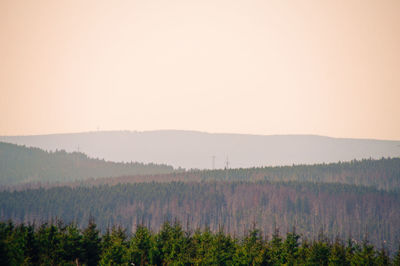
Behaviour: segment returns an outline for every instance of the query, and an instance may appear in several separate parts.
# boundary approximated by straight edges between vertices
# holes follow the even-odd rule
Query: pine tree
[[[97,265],[98,262],[100,257],[101,251],[101,239],[99,235],[99,230],[98,230],[93,218],[91,217],[89,220],[87,228],[83,231],[82,247],[83,249],[83,259],[84,261],[88,266]]]
[[[313,265],[328,265],[330,253],[330,249],[327,243],[323,241],[315,241],[311,247],[310,251],[310,255],[307,261]]]
[[[62,257],[64,261],[69,262],[75,262],[79,264],[83,259],[83,255],[82,238],[81,232],[78,227],[74,224],[69,224],[66,228],[64,233],[61,238],[60,247],[62,253]]]
[[[36,238],[35,231],[35,227],[33,224],[29,224],[26,229],[26,242],[25,255],[27,263],[32,264],[37,264],[39,261],[39,257],[40,247],[37,239]],[[0,265],[2,265],[1,262]]]
[[[362,244],[362,247],[356,250],[355,254],[354,252],[353,260],[350,262],[354,265],[374,265],[375,263],[375,251],[373,246],[369,244],[368,240],[365,239]]]
[[[377,254],[376,260],[376,264],[379,265],[389,265],[390,263],[390,259],[387,252],[385,248],[382,248]]]
[[[295,233],[295,229],[294,228],[292,232],[287,233],[286,238],[283,244],[284,259],[285,260],[283,261],[289,265],[293,265],[297,261],[298,255],[299,240],[300,236],[299,235]]]
[[[232,265],[234,253],[235,253],[235,247],[234,242],[228,234],[228,236],[224,234],[222,230],[220,230],[213,238],[211,250],[212,256],[212,262],[217,265]]]
[[[58,227],[52,223],[48,224],[44,224],[39,228],[38,237],[40,248],[40,259],[41,263],[58,264],[61,259],[61,251],[59,245],[61,241],[61,234]]]
[[[399,247],[395,256],[393,260],[393,265],[400,266],[400,245],[399,243]]]
[[[196,230],[192,238],[192,241],[195,248],[195,251],[193,263],[196,265],[211,265],[214,260],[213,257],[214,252],[215,248],[214,241],[214,235],[213,235],[208,227],[207,226],[203,232],[199,231],[201,230]]]
[[[275,265],[279,265],[285,263],[284,261],[283,252],[283,245],[282,238],[279,233],[279,229],[275,227],[274,233],[271,240],[269,244],[269,256],[270,260],[269,263]]]
[[[331,250],[329,258],[329,265],[346,265],[346,251],[344,246],[343,243],[341,243],[339,239],[336,239],[332,247],[331,246]]]
[[[104,249],[100,259],[100,265],[129,265],[128,249],[128,245],[126,241],[127,238],[125,230],[120,227],[113,227],[112,231],[110,235],[110,242],[108,246]]]
[[[131,240],[128,252],[129,252],[129,260],[136,265],[145,265],[149,263],[153,259],[150,255],[151,250],[152,246],[152,239],[151,241],[152,236],[150,232],[147,227],[141,225],[137,227],[136,231]],[[158,263],[157,258],[154,258],[154,263]]]

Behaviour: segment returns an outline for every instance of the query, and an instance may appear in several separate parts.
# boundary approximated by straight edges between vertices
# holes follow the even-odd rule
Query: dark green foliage
[[[155,245],[153,247],[153,241],[151,232],[145,226],[139,225],[136,230],[135,234],[133,236],[130,241],[129,252],[128,251],[129,257],[129,261],[135,262],[135,265],[145,265],[149,263],[153,263],[155,264],[161,262],[160,253]]]
[[[34,264],[38,263],[39,259],[38,255],[40,250],[40,246],[38,240],[37,242],[37,237],[35,234],[35,226],[32,224],[28,224],[26,228],[26,235],[25,242],[26,240],[25,251],[25,257],[28,259],[25,261]],[[76,243],[73,243],[73,245],[71,245],[71,248],[75,246]],[[65,249],[63,248],[63,250],[67,250]]]
[[[276,265],[280,265],[286,263],[286,258],[283,243],[282,237],[280,236],[279,229],[277,228],[276,227],[272,236],[272,239],[269,244],[269,257],[268,255],[269,260],[269,264]]]
[[[286,264],[290,265],[294,265],[297,260],[298,260],[299,254],[299,243],[300,235],[296,234],[294,229],[292,232],[288,232],[286,236],[286,238],[284,242],[283,247],[284,253],[283,251],[284,256],[284,260]]]
[[[376,252],[373,246],[366,240],[365,239],[362,243],[361,247],[357,247],[356,251],[351,262],[354,265],[375,265],[376,263]]]
[[[83,231],[82,244],[83,261],[89,266],[93,265],[97,265],[98,262],[100,257],[101,251],[101,239],[99,235],[99,230],[97,229],[97,225],[95,224],[93,219],[91,218],[89,221],[87,228]]]
[[[210,251],[211,259],[212,264],[217,265],[231,265],[233,262],[235,250],[235,240],[230,237],[230,236],[225,234],[221,231],[219,231],[216,235],[212,235],[213,240]]]
[[[169,222],[165,222],[155,240],[158,253],[158,257],[153,259],[156,261],[164,261],[169,264],[175,261],[179,261],[184,264],[189,262],[186,254],[189,247],[188,238],[182,228],[180,224],[176,222],[171,226]]]
[[[338,239],[337,238],[331,247],[331,250],[329,260],[329,265],[347,265],[346,253],[346,249],[342,242]]]
[[[252,229],[244,238],[241,244],[241,248],[238,248],[234,258],[234,264],[239,265],[260,265],[264,262],[266,250],[266,246],[259,230],[257,229]]]
[[[311,239],[317,237],[318,228],[324,228],[326,234],[339,236],[347,239],[352,231],[352,238],[361,242],[367,229],[371,243],[378,246],[385,242],[386,248],[393,254],[398,246],[396,241],[400,236],[400,193],[383,191],[371,188],[339,184],[321,184],[290,182],[286,183],[273,183],[262,181],[258,182],[208,182],[192,183],[186,182],[123,184],[113,186],[79,187],[59,187],[47,189],[33,189],[16,192],[4,191],[0,193],[0,220],[12,219],[18,222],[27,221],[43,220],[49,217],[59,217],[68,223],[74,222],[80,228],[84,227],[90,213],[95,218],[100,230],[104,232],[109,225],[120,224],[129,230],[137,224],[144,224],[155,230],[159,229],[166,218],[176,218],[183,221],[189,219],[194,228],[209,225],[211,231],[218,232],[220,223],[224,225],[226,231],[231,234],[235,233],[242,236],[251,229],[252,222],[256,219],[258,225],[267,235],[272,233],[271,224],[277,223],[282,228],[289,228],[295,223],[297,232]],[[293,202],[302,202],[300,209],[287,208],[286,202],[289,198]],[[288,253],[288,261],[296,253]],[[307,204],[307,212],[300,211]]]
[[[310,245],[308,241],[302,239],[294,231],[286,234],[285,239],[281,238],[276,230],[269,242],[263,237],[260,230],[254,228],[241,238],[233,238],[222,231],[213,234],[209,229],[202,230],[196,230],[193,234],[188,231],[184,231],[179,223],[173,223],[165,222],[160,231],[155,233],[143,226],[138,226],[131,236],[127,236],[126,231],[120,227],[114,227],[102,236],[98,234],[97,225],[91,220],[87,227],[81,230],[72,224],[65,226],[61,223],[55,223],[44,224],[39,227],[29,225],[0,222],[0,259],[1,265],[144,265],[398,265],[398,253],[392,260],[384,249],[378,251],[365,240],[361,246],[350,244],[345,245],[337,238],[333,244],[327,237],[321,237]],[[34,248],[34,241],[37,249],[34,257],[32,252]]]
[[[83,260],[84,253],[83,252],[83,245],[81,232],[75,224],[71,224],[64,228],[63,227],[62,234],[60,240],[60,244],[61,256],[64,262],[65,261],[71,261],[82,262]]]
[[[101,256],[100,265],[125,265],[129,262],[128,245],[129,245],[127,239],[126,230],[120,227],[113,227],[111,233],[108,230],[107,237],[103,237],[103,241],[108,242],[106,243],[103,242],[102,248],[102,252]]]
[[[44,224],[39,228],[38,235],[38,239],[40,247],[40,253],[43,254],[40,261],[43,265],[45,263],[51,265],[59,264],[61,256],[62,256],[61,251],[59,248],[61,240],[61,224],[57,225],[52,223],[50,224]]]
[[[308,259],[307,260],[307,264],[312,265],[328,265],[330,253],[330,248],[329,244],[324,241],[315,241],[312,245],[310,249],[310,254]]]
[[[383,247],[381,250],[377,252],[376,264],[379,265],[388,265],[390,261],[390,259],[387,252]]]

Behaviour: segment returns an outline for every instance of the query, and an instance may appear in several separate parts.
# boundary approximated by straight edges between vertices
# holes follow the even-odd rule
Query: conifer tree
[[[60,246],[62,259],[65,261],[73,261],[77,263],[78,264],[83,260],[83,256],[82,237],[81,232],[78,227],[77,228],[76,224],[71,223],[73,224],[68,225],[63,233],[64,233],[61,237]]]
[[[297,261],[298,255],[299,240],[300,236],[294,232],[296,231],[294,229],[293,232],[291,232],[287,233],[286,238],[283,244],[283,248],[284,254],[283,253],[284,258],[283,261],[289,265],[292,265]]]
[[[310,250],[310,254],[308,258],[308,263],[312,264],[313,265],[328,265],[330,253],[330,249],[327,243],[319,240],[320,241],[315,241],[312,245]]]
[[[152,259],[153,259],[150,255],[152,247],[152,236],[150,232],[147,227],[140,225],[136,229],[135,233],[132,238],[130,242],[129,251],[128,249],[129,255],[129,260],[136,265],[145,265],[149,263],[153,263]],[[160,262],[157,260],[156,255],[154,258],[154,263]]]
[[[336,239],[331,248],[331,252],[329,258],[329,265],[346,265],[346,251],[344,246],[343,243],[341,243],[339,239]]]
[[[275,226],[274,232],[271,239],[269,247],[269,251],[270,263],[274,265],[284,264],[283,251],[283,245],[282,238],[279,233],[279,229],[276,227]]]
[[[127,239],[126,235],[125,230],[120,227],[113,227],[110,236],[110,241],[109,245],[105,248],[103,248],[103,252],[100,258],[100,265],[128,265],[129,261],[127,244],[126,239]]]
[[[400,266],[400,243],[399,246],[395,256],[393,260],[393,264],[397,266]]]
[[[386,250],[383,246],[380,251],[377,254],[376,260],[376,264],[381,265],[389,265],[390,263],[390,259]]]
[[[88,266],[97,265],[98,262],[100,257],[101,251],[101,239],[99,235],[99,230],[98,230],[93,218],[91,217],[90,216],[87,228],[83,231],[82,245],[83,251],[83,259],[84,261]]]
[[[374,265],[375,263],[375,251],[373,246],[369,244],[368,240],[366,238],[363,242],[361,247],[357,249],[355,253],[351,262],[354,265]]]

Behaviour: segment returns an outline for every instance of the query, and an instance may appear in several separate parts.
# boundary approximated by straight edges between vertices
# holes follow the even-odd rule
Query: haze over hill
[[[0,142],[0,185],[13,185],[22,183],[37,182],[63,182],[81,180],[90,178],[109,177],[113,177],[127,175],[153,174],[170,173],[174,171],[173,167],[167,165],[147,164],[133,162],[127,163],[118,163],[90,158],[85,154],[76,152],[71,153],[67,153],[63,150],[54,152],[47,152],[37,148],[29,148]]]
[[[322,232],[330,237],[330,242],[338,235],[344,240],[350,237],[361,243],[368,231],[368,240],[377,247],[382,247],[382,243],[392,252],[397,248],[400,235],[400,157],[391,159],[369,160],[307,166],[296,166],[219,170],[189,171],[153,176],[128,176],[117,178],[90,179],[80,182],[57,184],[45,184],[41,187],[26,185],[0,191],[0,221],[11,219],[17,222],[45,221],[57,217],[68,223],[74,221],[83,228],[91,215],[103,231],[111,225],[121,225],[132,233],[139,224],[145,225],[157,232],[165,220],[179,220],[194,229],[208,226],[215,233],[221,226],[232,235],[244,235],[255,223],[268,235],[273,234],[275,224],[284,232],[295,226],[298,233],[310,239],[314,239]],[[27,169],[22,161],[20,168]],[[77,170],[70,170],[71,175]],[[103,167],[103,171],[111,167]]]
[[[258,135],[232,134],[216,134],[192,131],[167,130],[139,132],[133,131],[116,131],[24,136],[6,136],[0,137],[1,141],[41,148],[47,150],[64,149],[69,152],[78,150],[87,154],[88,156],[113,161],[153,163],[162,163],[177,167],[206,169],[213,167],[213,156],[215,156],[214,168],[225,168],[227,159],[231,168],[262,166],[323,163],[369,158],[400,157],[400,141],[335,138],[311,135],[272,135],[268,136]]]

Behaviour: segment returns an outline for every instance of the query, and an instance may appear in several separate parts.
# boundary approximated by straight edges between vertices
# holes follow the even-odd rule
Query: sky
[[[0,5],[0,135],[25,135],[107,130],[139,130],[178,129],[212,132],[260,134],[312,134],[338,137],[400,140],[400,12],[400,0],[341,0],[267,1],[205,0],[199,1],[183,0],[97,1],[83,0],[1,0]]]

